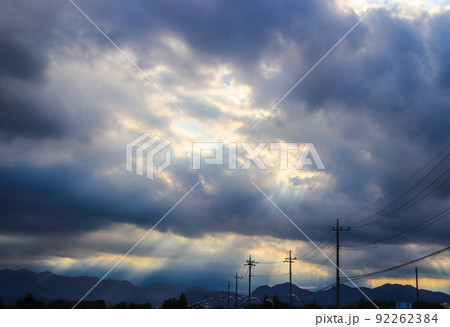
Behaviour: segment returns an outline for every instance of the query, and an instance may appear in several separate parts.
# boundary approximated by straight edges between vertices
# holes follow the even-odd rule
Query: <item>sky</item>
[[[448,181],[450,108],[450,2],[446,1],[263,1],[74,1],[104,35],[69,1],[2,1],[0,7],[0,268],[46,270],[70,276],[87,275],[101,277],[183,197],[181,201],[107,277],[128,280],[139,286],[160,282],[182,283],[220,289],[237,273],[246,276],[244,263],[250,254],[257,261],[252,286],[287,282],[288,265],[282,262],[290,250],[298,259],[293,265],[293,282],[301,288],[318,289],[335,282],[334,267],[306,238],[302,231],[334,261],[336,219],[351,231],[341,233],[341,268],[349,277],[377,271],[419,258],[449,245],[448,201],[450,192]],[[373,287],[388,283],[413,284],[414,266],[418,266],[423,288],[450,293],[450,262],[448,252],[394,271],[355,281],[356,285]],[[170,141],[171,165],[151,179],[126,170],[125,146],[144,132]],[[192,149],[195,142],[223,142],[226,154],[230,143],[237,144],[239,169],[248,157],[241,143],[267,144],[260,157],[268,167],[261,171],[251,160],[248,169],[230,170],[228,166],[203,163],[200,170],[192,168]],[[300,151],[289,151],[287,169],[280,169],[279,151],[269,150],[269,143],[313,143],[326,169],[319,169],[313,160],[301,169],[295,169]],[[359,20],[363,19],[343,40],[336,44]],[[161,152],[154,160],[164,160]]]

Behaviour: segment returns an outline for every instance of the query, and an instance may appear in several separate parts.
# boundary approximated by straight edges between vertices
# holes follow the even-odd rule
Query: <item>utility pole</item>
[[[228,282],[227,285],[227,309],[231,308],[230,307],[229,299],[230,297],[230,282]]]
[[[224,308],[224,292],[222,288],[221,297],[221,307]]]
[[[416,283],[416,301],[418,305],[419,303],[419,293],[418,278],[418,269],[419,268],[415,267]]]
[[[251,279],[252,275],[251,273],[252,267],[253,267],[258,263],[251,259],[251,255],[250,254],[249,258],[244,265],[245,267],[245,265],[249,266],[249,282],[248,299],[248,305],[249,309],[251,305]]]
[[[333,225],[333,231],[336,231],[336,304],[338,309],[340,306],[340,280],[339,259],[339,252],[340,248],[339,239],[339,232],[344,231],[350,231],[350,227],[346,228],[340,227],[339,224],[339,219],[337,219],[336,228]]]
[[[291,249],[289,252],[289,257],[284,259],[283,263],[289,262],[289,284],[290,288],[289,297],[290,295],[289,302],[289,307],[291,308],[293,307],[292,300],[292,270],[291,266],[294,261],[298,259],[296,257],[292,258],[291,253]]]
[[[235,306],[236,310],[238,307],[238,303],[237,299],[238,295],[238,281],[239,279],[243,279],[243,277],[238,277],[238,274],[237,271],[234,277],[235,281]]]

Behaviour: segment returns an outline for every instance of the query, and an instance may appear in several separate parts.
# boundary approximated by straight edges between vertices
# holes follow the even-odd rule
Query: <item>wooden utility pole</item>
[[[419,293],[418,278],[418,269],[419,268],[415,267],[416,284],[416,303],[419,304]]]
[[[292,263],[297,259],[296,257],[292,258],[291,251],[289,251],[289,257],[284,259],[283,263],[289,263],[289,287],[290,285],[289,293],[289,307],[291,308],[293,307],[292,298],[292,267],[291,269]]]
[[[238,299],[237,301],[238,293],[238,280],[244,278],[242,277],[238,277],[238,274],[237,271],[234,277],[235,281],[235,307],[237,310],[238,306]]]
[[[340,306],[340,283],[339,254],[340,247],[339,240],[339,232],[344,231],[350,231],[350,228],[344,228],[339,226],[339,219],[337,219],[336,227],[337,228],[333,227],[333,231],[336,231],[336,305],[338,309]]]
[[[250,308],[251,304],[251,279],[252,275],[251,273],[252,267],[253,267],[258,263],[251,259],[251,255],[250,254],[249,258],[244,265],[245,266],[246,264],[249,268],[249,276],[248,301],[248,308]]]

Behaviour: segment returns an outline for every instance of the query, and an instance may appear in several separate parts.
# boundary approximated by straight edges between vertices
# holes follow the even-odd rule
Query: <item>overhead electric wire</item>
[[[402,199],[420,184],[446,160],[450,154],[447,154],[443,159],[439,161],[439,163],[432,168],[428,173],[417,182],[404,193],[399,197],[389,204],[380,210],[375,213],[356,222],[349,224],[351,228],[352,226],[354,229],[356,224],[357,225],[372,218],[377,216],[384,211],[389,208]],[[442,177],[443,173],[442,175],[439,177]],[[448,170],[444,173],[445,174]]]
[[[313,270],[306,273],[296,274],[293,273],[292,275],[295,276],[305,276],[310,274],[316,271],[322,267],[323,266],[330,263],[329,259],[327,257],[326,259],[317,265],[315,267]],[[280,274],[275,274],[257,275],[252,275],[252,277],[266,277],[281,276],[285,276],[290,274],[288,273],[284,273]],[[328,255],[329,257],[334,256],[334,255],[336,252],[336,250],[335,250],[330,254]]]
[[[330,263],[330,260],[327,258],[319,264],[314,267],[314,269],[305,273],[297,274],[292,274],[295,276],[306,276],[311,274],[315,272],[321,268],[321,267]],[[336,252],[336,250],[334,250],[330,255],[329,253],[329,257],[334,256],[334,255]]]
[[[258,262],[258,264],[275,264],[284,263],[281,261],[275,261],[271,262]]]
[[[386,272],[388,272],[408,265],[414,263],[418,262],[433,256],[444,252],[450,249],[450,246],[430,254],[411,261],[393,267],[370,273],[361,275],[349,276],[349,278],[341,278],[341,282],[346,282],[350,280],[357,280],[366,278]],[[308,294],[302,295],[302,297],[310,296],[327,289],[336,285],[336,283],[332,283],[332,284],[326,286],[320,289],[315,291]]]
[[[323,252],[327,251],[334,246],[335,246],[334,240],[331,241],[333,242],[328,243],[326,246],[321,249],[321,251],[317,250],[316,252],[311,255],[307,257],[302,259],[302,261],[305,261],[313,259],[320,255],[323,255],[322,251]]]
[[[314,269],[308,272],[299,274],[294,274],[292,275],[299,276],[305,276],[310,274],[316,271],[322,267],[323,266],[329,263],[329,259],[327,258],[320,263],[315,266]]]
[[[391,271],[422,260],[426,259],[433,256],[444,252],[450,249],[450,246],[447,247],[430,254],[399,265],[385,269],[373,272],[360,275],[350,276],[348,278],[344,278],[341,280],[345,281],[352,280],[356,280],[365,278],[380,274],[382,273]]]
[[[306,294],[302,294],[302,298],[309,296],[315,295],[316,294],[327,289],[336,285],[336,283],[331,283],[333,284],[330,284],[322,288],[315,291],[310,291],[310,293]]]
[[[444,152],[445,152],[450,145],[448,145],[429,161],[419,170],[408,178],[403,182],[391,191],[367,206],[350,214],[340,217],[342,219],[350,217],[362,212],[373,206],[393,193],[406,184],[415,177],[419,174],[429,165],[436,159]]]
[[[245,289],[248,285],[247,277],[248,275],[248,267],[246,267],[244,266],[245,271],[243,275],[242,276],[242,282],[238,284],[238,293],[246,292],[245,291]]]
[[[397,203],[404,198],[419,185],[429,176],[448,158],[448,154],[442,159],[423,177],[398,198],[383,208],[372,215],[351,224],[350,226],[354,228],[370,225],[383,221],[403,212],[413,206],[420,202],[436,191],[449,181],[448,179],[424,196],[411,204],[412,205],[406,206],[431,187],[448,172],[449,168],[430,184],[409,200],[398,208],[386,215],[362,225],[361,223],[377,216]],[[442,219],[448,215],[448,209],[403,232],[382,240],[374,242],[378,247],[401,240],[414,234]],[[418,171],[393,190],[368,206],[354,213],[340,218],[350,217],[371,207],[396,191],[418,175],[434,161],[438,158],[448,149],[449,144]],[[404,266],[427,258],[447,250],[445,249],[409,262],[404,264],[380,271],[375,273],[380,273],[400,268]],[[296,276],[302,276],[310,274],[314,272],[327,263],[328,259],[317,266],[314,270],[304,274],[293,274]],[[315,249],[313,249],[299,259],[308,259],[313,258]],[[331,232],[330,230],[318,243],[322,245]],[[336,285],[336,282],[315,292],[315,293]],[[330,242],[330,240],[327,241],[325,247],[321,246],[323,250]],[[379,244],[382,242],[391,241],[384,244]],[[370,244],[361,245],[360,247],[370,245]]]
[[[424,189],[419,193],[411,199],[395,210],[389,214],[366,223],[362,225],[352,226],[350,227],[353,228],[359,228],[372,225],[386,220],[395,216],[405,211],[418,203],[422,201],[445,185],[450,179],[450,178],[448,178],[442,183],[437,187],[421,198],[410,205],[403,209],[402,208],[404,207],[420,195],[430,187],[449,171],[450,169],[448,169]]]
[[[343,247],[343,249],[348,250],[364,250],[376,248],[391,244],[404,239],[419,232],[429,226],[439,221],[444,218],[450,214],[448,207],[447,209],[428,219],[421,223],[393,236],[374,242]],[[398,238],[403,235],[405,237]],[[385,242],[389,240],[391,242]]]
[[[321,244],[317,244],[317,246],[312,249],[306,254],[301,257],[297,258],[300,260],[304,260],[303,261],[314,258],[315,257],[321,253],[319,249],[323,251],[325,251],[329,249],[334,242],[334,239],[335,235],[331,233],[331,237],[329,237],[327,241],[323,240]],[[331,229],[327,234],[326,236],[329,236],[332,231]]]
[[[288,274],[290,273],[283,273],[281,274],[276,274],[260,275],[252,275],[252,277],[258,277],[256,278],[261,277],[259,278],[266,277],[282,276],[290,275]]]
[[[300,257],[299,256],[299,260],[302,260],[308,256],[311,252],[318,251],[317,248],[318,246],[320,249],[322,245],[325,240],[330,234],[332,231],[332,229],[331,229],[320,239],[321,240],[316,243],[317,247],[311,247],[313,248],[310,251]]]

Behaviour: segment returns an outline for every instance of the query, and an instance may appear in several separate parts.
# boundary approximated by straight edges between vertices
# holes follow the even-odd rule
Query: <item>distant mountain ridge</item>
[[[78,300],[82,298],[90,288],[98,282],[99,278],[86,276],[74,277],[61,276],[48,272],[37,273],[27,270],[12,270],[6,269],[0,271],[0,298],[5,303],[14,303],[15,300],[23,298],[28,292],[32,293],[35,298],[45,302],[58,299],[71,300]],[[208,290],[200,287],[177,284],[163,283],[154,284],[143,287],[134,286],[130,281],[120,280],[104,279],[85,299],[90,300],[104,299],[108,305],[114,305],[120,302],[126,302],[143,303],[148,302],[155,306],[160,306],[164,300],[173,297],[178,297],[182,291],[185,294],[188,300],[203,296],[216,296],[217,291]]]
[[[412,303],[416,301],[416,288],[409,285],[391,284],[385,284],[381,286],[374,288],[361,287],[361,290],[373,301],[378,300],[385,301],[410,302]],[[336,304],[336,288],[333,287],[327,290],[316,293],[298,287],[293,284],[294,304],[298,303],[303,304],[310,302],[314,302],[322,306],[330,306]],[[282,283],[271,287],[266,285],[259,287],[253,291],[252,295],[262,299],[266,293],[271,300],[276,293],[281,301],[288,302],[289,296],[289,283]],[[357,304],[362,298],[367,301],[358,289],[341,284],[340,290],[341,298],[341,304]],[[442,292],[435,292],[423,289],[419,289],[419,299],[422,301],[444,303],[450,303],[450,295]]]
[[[6,270],[0,270],[0,298],[5,303],[14,303],[15,300],[21,299],[30,291],[36,299],[46,302],[59,299],[70,300],[79,300],[99,279],[95,277],[82,276],[76,277],[61,276],[48,272],[37,273],[27,270]],[[85,299],[90,300],[104,299],[108,305],[114,305],[120,302],[150,303],[154,306],[160,306],[164,300],[173,297],[177,297],[183,292],[186,296],[189,304],[202,301],[204,305],[208,300],[211,305],[222,292],[199,287],[180,284],[161,283],[140,287],[133,285],[130,281],[105,279]],[[374,288],[361,288],[372,300],[408,302],[414,302],[416,294],[415,288],[408,285],[387,284]],[[335,288],[315,293],[293,285],[293,291],[295,304],[304,304],[315,301],[318,305],[327,306],[335,304]],[[257,297],[261,302],[266,293],[271,300],[275,294],[284,302],[288,302],[289,286],[288,282],[272,286],[260,286],[253,291],[252,297]],[[356,288],[352,288],[341,284],[341,304],[347,304],[358,303],[363,296]],[[424,301],[444,303],[450,303],[450,295],[440,292],[434,292],[426,290],[419,290],[420,299]],[[234,293],[230,294],[234,297]]]

